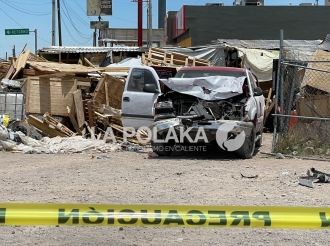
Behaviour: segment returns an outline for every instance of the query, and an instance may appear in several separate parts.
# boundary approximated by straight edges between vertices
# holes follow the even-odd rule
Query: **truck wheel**
[[[261,147],[263,144],[263,135],[261,132],[260,137],[255,143],[255,147]]]
[[[239,149],[235,151],[235,153],[238,158],[245,159],[251,159],[254,153],[255,147],[255,130],[256,129],[252,128],[250,135],[245,137],[245,140],[243,144]]]
[[[173,151],[173,147],[175,143],[170,142],[168,143],[157,143],[152,141],[151,144],[152,149],[157,155],[162,156],[169,156],[171,155]],[[162,136],[158,135],[157,134],[157,139],[163,139]]]

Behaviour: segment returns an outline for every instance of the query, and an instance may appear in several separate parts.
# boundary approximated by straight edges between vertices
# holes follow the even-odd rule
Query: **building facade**
[[[168,12],[165,21],[165,39],[167,44],[186,47],[210,44],[212,40],[221,39],[265,40],[279,40],[280,30],[284,30],[285,39],[298,40],[310,40],[323,39],[326,35],[330,33],[330,6],[235,6],[191,6],[185,5],[178,12],[174,11]]]

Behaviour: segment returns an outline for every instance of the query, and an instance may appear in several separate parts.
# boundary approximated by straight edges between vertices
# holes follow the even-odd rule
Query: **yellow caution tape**
[[[318,228],[329,228],[330,224],[330,208],[308,207],[276,207],[250,206],[246,207],[234,206],[200,206],[168,205],[120,205],[80,204],[36,204],[14,203],[0,203],[0,225],[57,225],[90,226],[167,226],[175,227],[177,226],[184,227],[241,227],[256,228],[260,227],[265,228],[303,228],[307,229]]]

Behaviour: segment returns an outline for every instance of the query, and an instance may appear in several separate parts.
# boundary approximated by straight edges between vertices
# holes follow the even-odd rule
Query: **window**
[[[141,69],[134,69],[131,74],[131,76],[128,83],[127,89],[128,91],[132,91],[143,92],[144,85],[147,84],[154,84],[158,89],[158,85],[156,80],[152,73],[150,71]]]

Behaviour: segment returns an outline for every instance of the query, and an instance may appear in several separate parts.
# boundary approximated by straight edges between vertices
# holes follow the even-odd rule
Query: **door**
[[[261,132],[263,131],[264,119],[265,103],[265,99],[263,95],[258,96],[254,95],[253,97],[255,101],[257,119],[256,122],[256,132]],[[257,87],[256,80],[250,71],[248,71],[249,80],[250,80],[252,95],[253,93],[255,88]]]
[[[160,92],[160,88],[157,75],[155,71],[151,68],[133,68],[129,75],[128,80],[126,84],[122,99],[122,122],[124,127],[132,127],[137,128],[142,127],[147,127],[151,125],[154,121],[154,104],[157,99]],[[143,89],[146,84],[153,84],[158,91],[157,93],[145,92]]]

